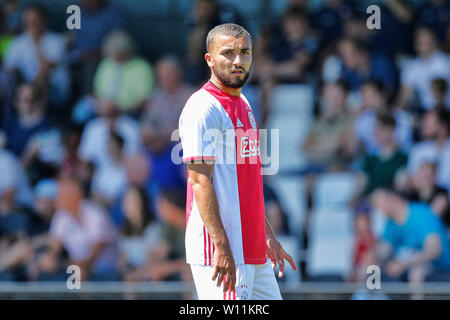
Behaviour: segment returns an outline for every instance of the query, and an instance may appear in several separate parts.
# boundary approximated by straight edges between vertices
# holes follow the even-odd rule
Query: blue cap
[[[34,190],[36,199],[37,198],[43,198],[49,200],[53,200],[57,197],[59,190],[58,184],[55,180],[51,179],[43,179],[37,183]]]

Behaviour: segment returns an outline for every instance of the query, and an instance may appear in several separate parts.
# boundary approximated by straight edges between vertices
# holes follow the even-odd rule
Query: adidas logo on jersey
[[[237,122],[236,128],[237,127],[243,127],[244,126],[238,117]]]

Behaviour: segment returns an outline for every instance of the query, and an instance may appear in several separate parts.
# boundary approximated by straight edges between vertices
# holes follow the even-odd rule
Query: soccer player
[[[276,265],[279,265],[279,278],[283,276],[285,258],[296,271],[294,260],[285,252],[275,236],[265,214],[258,128],[251,107],[241,91],[249,76],[252,60],[252,43],[250,34],[241,26],[234,24],[223,24],[215,27],[208,33],[206,41],[207,49],[205,59],[211,71],[211,79],[189,98],[184,107],[179,120],[179,129],[183,151],[183,160],[187,165],[188,172],[186,218],[186,259],[191,268],[199,299],[282,299],[273,271]]]

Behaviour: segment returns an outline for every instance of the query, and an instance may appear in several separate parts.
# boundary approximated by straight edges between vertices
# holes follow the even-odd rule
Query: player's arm
[[[272,264],[272,268],[275,269],[276,264],[279,263],[279,278],[283,277],[284,271],[284,260],[285,258],[296,272],[297,268],[296,265],[292,258],[289,254],[285,252],[281,245],[276,238],[276,237],[271,226],[266,216],[265,221],[266,242],[267,246],[267,257],[271,260]]]
[[[214,262],[213,281],[217,279],[217,286],[221,285],[223,280],[225,280],[223,288],[224,292],[229,288],[234,291],[236,280],[236,271],[235,264],[227,235],[224,228],[221,218],[216,193],[211,179],[215,165],[204,163],[199,164],[189,163],[187,165],[190,184],[199,210],[200,215],[213,241],[215,247],[214,256]]]

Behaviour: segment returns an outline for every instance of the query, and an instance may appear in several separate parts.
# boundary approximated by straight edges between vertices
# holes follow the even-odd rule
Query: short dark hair
[[[433,79],[431,84],[433,88],[434,88],[440,92],[441,94],[445,94],[446,93],[448,89],[448,85],[447,81],[443,78],[436,78],[434,79]]]
[[[385,95],[387,95],[389,92],[388,87],[382,82],[378,80],[374,79],[369,79],[362,82],[361,88],[366,86],[370,87],[374,89],[379,93]]]
[[[252,42],[252,39],[250,33],[243,27],[239,25],[232,23],[225,23],[227,24],[223,24],[215,26],[214,28],[209,31],[206,40],[206,48],[208,52],[210,48],[211,44],[217,36],[221,35],[225,35],[235,37],[235,38],[246,37]]]
[[[380,113],[376,115],[377,123],[377,124],[385,128],[388,128],[395,129],[396,125],[396,121],[394,117],[394,116],[389,113]]]
[[[350,43],[354,50],[356,50],[358,53],[369,54],[369,47],[367,43],[363,40],[357,39],[353,37],[347,36],[345,37],[344,37],[339,41],[343,42],[347,42],[346,41]]]
[[[282,20],[291,18],[296,19],[307,21],[309,21],[307,13],[302,9],[294,7],[290,8],[288,8],[282,15]]]
[[[35,2],[28,4],[24,9],[24,11],[32,11],[36,12],[44,23],[46,23],[48,18],[48,14],[46,8],[40,4],[36,2]]]

